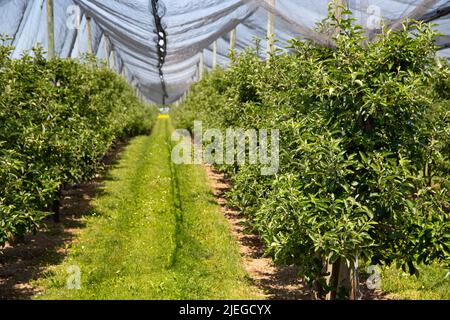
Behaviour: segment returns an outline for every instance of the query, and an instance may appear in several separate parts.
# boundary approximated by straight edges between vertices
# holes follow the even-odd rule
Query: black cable
[[[163,94],[162,99],[162,104],[165,105],[166,103],[166,98],[168,98],[164,76],[163,68],[165,61],[167,53],[167,34],[162,24],[162,18],[158,9],[160,5],[157,0],[151,0],[152,9],[153,17],[154,15],[155,25],[156,29],[154,30],[157,35],[157,41],[156,46],[158,57],[158,66],[159,76],[161,81],[161,85]]]

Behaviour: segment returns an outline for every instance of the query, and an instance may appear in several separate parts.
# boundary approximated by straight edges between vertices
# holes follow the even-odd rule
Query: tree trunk
[[[325,300],[327,292],[326,291],[327,280],[326,275],[325,277],[321,276],[313,281],[312,286],[311,299],[316,300]],[[315,252],[314,257],[319,264],[321,269],[321,275],[325,275],[330,271],[326,268],[328,268],[327,258],[324,257],[321,252]]]
[[[355,288],[353,288],[352,274],[350,269],[345,260],[340,257],[332,266],[331,275],[329,279],[329,283],[332,289],[327,297],[329,300],[342,299],[352,298],[353,292],[357,292]]]
[[[55,223],[59,223],[61,222],[60,215],[60,210],[62,191],[63,187],[60,185],[55,199],[52,204],[53,220]]]

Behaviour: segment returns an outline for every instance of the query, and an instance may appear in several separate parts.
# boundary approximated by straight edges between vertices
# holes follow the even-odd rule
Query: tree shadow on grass
[[[93,180],[64,190],[62,195],[60,211],[61,223],[54,223],[52,219],[48,218],[44,221],[46,226],[33,235],[28,235],[19,243],[8,244],[0,251],[0,300],[29,300],[43,289],[34,286],[31,282],[42,277],[49,266],[61,263],[67,255],[67,248],[76,238],[79,233],[85,226],[85,217],[91,215],[94,211],[92,204],[93,199],[105,194],[102,186],[104,181],[113,178],[108,172],[111,168],[117,166],[120,159],[120,155],[128,142],[120,142],[102,159],[106,169]]]

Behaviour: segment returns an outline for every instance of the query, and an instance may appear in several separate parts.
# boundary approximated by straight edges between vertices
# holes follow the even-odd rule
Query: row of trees
[[[91,178],[102,166],[101,159],[117,140],[147,132],[153,123],[156,114],[155,108],[144,104],[136,97],[133,90],[125,80],[104,66],[98,65],[95,59],[87,58],[85,62],[57,59],[46,60],[41,49],[37,48],[20,59],[10,59],[13,48],[4,42],[0,49],[0,247],[12,237],[20,237],[39,228],[43,219],[52,211],[58,212],[58,201],[62,187],[66,184],[74,184]]]
[[[172,111],[178,126],[192,129],[193,120],[201,120],[211,128],[280,128],[280,172],[273,176],[261,176],[258,165],[220,166],[232,179],[234,186],[228,197],[231,203],[241,209],[250,219],[275,261],[298,265],[302,277],[314,288],[318,298],[355,297],[356,269],[358,263],[390,265],[394,263],[413,274],[417,273],[416,264],[438,262],[450,266],[450,69],[447,61],[436,59],[435,32],[428,24],[408,21],[399,32],[384,28],[375,41],[369,41],[347,12],[340,19],[331,14],[320,27],[321,31],[333,30],[336,49],[325,48],[310,42],[293,40],[289,55],[279,52],[267,61],[260,60],[257,50],[248,50],[237,56],[232,52],[232,64],[228,70],[216,69],[193,87],[184,103]]]

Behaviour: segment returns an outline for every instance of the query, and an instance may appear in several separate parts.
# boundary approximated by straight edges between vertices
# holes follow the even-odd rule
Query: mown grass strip
[[[70,249],[70,253],[62,264],[50,268],[45,278],[38,280],[37,284],[45,288],[44,292],[35,298],[47,299],[250,299],[259,297],[242,268],[241,259],[227,222],[214,201],[204,170],[199,166],[173,165],[170,160],[171,143],[170,138],[172,127],[169,119],[159,119],[151,136],[139,137],[131,141],[118,164],[110,173],[101,194],[95,199],[93,215],[87,219],[87,227]],[[78,266],[81,271],[81,290],[71,290],[66,287],[69,266]]]

